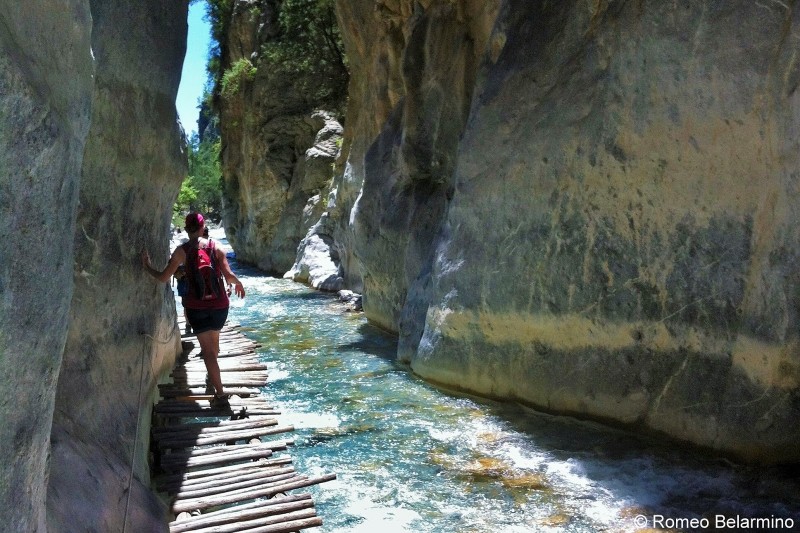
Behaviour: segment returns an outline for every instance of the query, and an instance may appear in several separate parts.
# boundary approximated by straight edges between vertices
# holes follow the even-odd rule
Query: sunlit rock
[[[223,219],[227,236],[239,261],[254,265],[265,271],[281,275],[292,269],[298,257],[298,245],[326,209],[335,159],[341,142],[342,127],[331,113],[319,110],[292,86],[295,80],[273,75],[262,48],[280,33],[279,17],[280,3],[269,1],[235,0],[223,47],[222,65],[228,76],[218,101],[223,148],[221,156],[223,175]],[[336,290],[336,284],[329,280],[326,290]]]
[[[121,531],[127,519],[131,528],[150,531],[166,530],[164,508],[149,491],[148,438],[149,404],[158,374],[169,367],[181,344],[174,332],[174,306],[166,288],[145,277],[138,260],[139,251],[148,244],[158,263],[165,259],[169,213],[186,166],[174,105],[186,38],[186,5],[181,3],[33,0],[29,2],[4,2],[0,11],[0,217],[6,267],[0,275],[0,368],[5,376],[0,385],[1,443],[6,459],[0,467],[0,522],[7,531]]]
[[[332,214],[334,226],[349,225],[335,240],[351,251],[363,280],[364,310],[370,321],[399,335],[398,357],[428,380],[491,397],[516,400],[551,412],[576,414],[664,434],[751,460],[773,462],[800,461],[796,420],[800,417],[799,261],[798,200],[800,105],[796,5],[739,1],[716,4],[622,3],[377,2],[351,0],[337,3],[352,75],[344,147],[348,159],[340,180],[360,186],[350,212]]]
[[[648,429],[751,460],[770,462],[799,461],[800,403],[799,283],[798,180],[800,173],[800,98],[796,55],[797,9],[778,3],[762,5],[739,1],[716,5],[688,4],[679,10],[666,3],[576,5],[568,3],[528,3],[503,12],[491,38],[502,36],[503,46],[486,57],[468,123],[459,145],[453,193],[436,255],[424,334],[411,364],[415,371],[429,379],[494,397],[515,399],[550,411],[588,416]]]

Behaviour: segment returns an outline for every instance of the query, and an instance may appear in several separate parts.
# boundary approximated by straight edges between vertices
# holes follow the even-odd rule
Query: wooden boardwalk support
[[[152,448],[155,458],[153,479],[157,490],[167,495],[175,520],[169,524],[170,533],[288,533],[322,525],[322,521],[317,515],[311,495],[288,492],[335,479],[335,474],[309,477],[295,471],[290,457],[273,455],[290,447],[293,440],[263,440],[294,431],[292,425],[280,425],[276,417],[279,413],[260,393],[268,378],[268,366],[258,360],[256,349],[261,346],[244,337],[237,325],[226,325],[221,332],[219,364],[226,393],[231,394],[229,407],[215,407],[209,404],[214,392],[207,388],[205,365],[199,357],[197,338],[190,334],[182,335],[185,352],[170,375],[172,383],[158,385],[162,399],[153,407]],[[179,327],[184,330],[181,316]]]

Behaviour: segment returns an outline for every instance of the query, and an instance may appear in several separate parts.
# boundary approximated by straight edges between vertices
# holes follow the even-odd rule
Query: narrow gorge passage
[[[518,406],[448,394],[420,380],[395,359],[396,340],[368,324],[362,314],[351,312],[334,297],[232,262],[232,267],[248,289],[248,297],[231,307],[231,320],[240,323],[246,335],[262,345],[258,353],[270,368],[270,378],[264,393],[296,427],[292,455],[298,468],[310,475],[336,471],[338,479],[312,490],[323,525],[321,532],[443,532],[636,531],[636,515],[711,519],[715,516],[793,517],[800,524],[800,484],[780,469],[745,468],[691,451],[676,450],[674,444],[643,439],[591,423],[540,414]]]

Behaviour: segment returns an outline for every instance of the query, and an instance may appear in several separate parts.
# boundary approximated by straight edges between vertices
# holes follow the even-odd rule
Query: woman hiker
[[[174,276],[177,281],[177,292],[180,297],[185,321],[185,332],[187,335],[192,333],[192,328],[186,316],[186,309],[185,298],[187,290],[187,281],[185,271],[185,265],[179,265],[179,266]],[[203,231],[203,238],[209,239],[209,228],[206,226]],[[229,297],[231,293],[231,286],[228,284],[227,293]]]
[[[190,213],[185,220],[185,228],[189,237],[189,241],[176,248],[163,271],[152,267],[148,252],[143,250],[141,256],[142,264],[149,274],[161,282],[168,282],[180,265],[184,265],[190,289],[184,299],[187,320],[197,337],[210,382],[216,392],[211,402],[212,406],[228,406],[228,397],[224,392],[217,360],[219,352],[219,334],[227,318],[229,306],[229,300],[222,278],[234,287],[235,295],[245,298],[245,291],[240,281],[231,270],[224,251],[216,247],[212,240],[202,237],[204,228],[204,219],[200,213]]]

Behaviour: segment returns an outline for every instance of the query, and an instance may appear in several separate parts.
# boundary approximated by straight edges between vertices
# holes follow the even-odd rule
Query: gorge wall
[[[600,2],[588,10],[584,4],[506,3],[492,39],[504,42],[482,67],[469,121],[459,146],[454,190],[431,273],[431,295],[419,348],[408,356],[415,371],[428,379],[491,396],[516,399],[546,410],[610,420],[644,428],[748,459],[775,462],[800,460],[796,421],[800,415],[799,275],[798,188],[800,172],[799,18],[798,3],[704,2],[680,4],[657,2]]]
[[[5,458],[0,469],[0,522],[7,531],[123,531],[159,531],[166,530],[165,509],[150,492],[147,459],[150,406],[159,376],[170,366],[180,348],[171,294],[142,271],[138,253],[147,246],[156,263],[166,260],[170,211],[187,166],[174,105],[185,48],[187,2],[113,2],[105,0],[36,0],[21,2],[1,0],[0,11],[0,227],[6,252],[0,277],[0,381],[1,445]]]
[[[71,296],[73,250],[71,245],[83,149],[89,125],[92,66],[90,50],[90,17],[87,3],[71,1],[53,2],[34,1],[27,5],[17,2],[3,2],[0,11],[0,164],[0,235],[5,243],[4,266],[0,273],[0,369],[0,413],[0,446],[6,455],[0,468],[0,521],[11,531],[44,531],[49,442],[55,390],[67,329]],[[73,24],[45,37],[41,32],[43,26],[60,26],[65,12]],[[67,241],[67,246],[46,246],[46,244]],[[63,51],[59,57],[51,53],[56,49]]]
[[[222,17],[228,30],[221,39],[221,67],[224,72],[216,98],[216,106],[219,111],[222,144],[223,196],[223,218],[227,237],[237,253],[237,260],[255,265],[268,272],[283,274],[292,268],[297,257],[298,244],[325,210],[331,179],[331,165],[335,162],[342,129],[334,114],[317,107],[313,91],[304,91],[302,76],[275,76],[278,67],[263,47],[284,37],[279,20],[281,3],[274,0],[236,0]],[[306,260],[301,259],[291,276],[319,287],[339,288],[342,284],[335,250],[327,248],[331,238],[317,232],[308,238],[310,254]]]
[[[368,320],[400,335],[398,357],[427,380],[480,395],[519,401],[543,410],[602,420],[661,434],[757,462],[797,462],[800,412],[799,275],[800,235],[798,224],[800,103],[799,2],[674,2],[606,0],[591,2],[428,0],[337,0],[336,9],[351,73],[342,151],[317,228],[324,226],[345,284],[362,291]],[[237,227],[234,248],[256,264],[275,234]],[[226,176],[249,202],[259,184],[226,164]],[[230,199],[239,224],[246,201]],[[242,165],[241,150],[223,157]],[[271,270],[287,263],[266,262]]]

